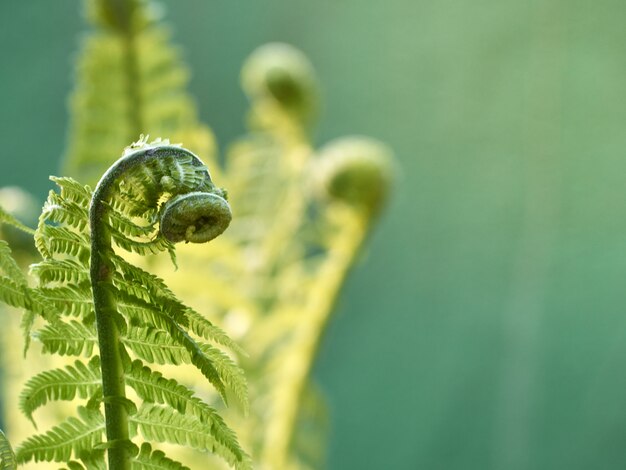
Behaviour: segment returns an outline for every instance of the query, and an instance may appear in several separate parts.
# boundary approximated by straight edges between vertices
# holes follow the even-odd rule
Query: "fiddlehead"
[[[91,251],[90,272],[100,353],[107,437],[110,444],[108,455],[110,468],[123,470],[130,468],[130,456],[127,445],[129,441],[128,408],[126,401],[124,359],[126,352],[120,338],[120,327],[125,328],[125,322],[117,310],[116,300],[112,292],[114,271],[112,239],[119,242],[123,235],[110,222],[112,218],[120,222],[112,209],[120,195],[128,204],[117,205],[129,215],[144,222],[139,225],[129,219],[125,221],[131,232],[154,234],[146,246],[162,237],[167,243],[183,241],[199,243],[208,241],[222,233],[230,222],[230,210],[221,190],[215,188],[208,171],[197,156],[185,149],[169,145],[150,146],[141,141],[137,149],[132,148],[106,172],[96,187],[90,205]],[[166,202],[162,201],[165,196],[171,198]]]
[[[392,180],[391,151],[387,146],[373,139],[364,137],[346,137],[327,144],[320,152],[320,157],[318,161],[319,173],[318,179],[321,192],[326,196],[349,205],[367,217],[377,215],[386,201]]]
[[[165,203],[160,222],[160,231],[168,241],[175,243],[183,241],[197,243],[207,242],[215,238],[223,232],[229,224],[232,217],[230,207],[224,198],[218,194],[207,192],[193,192],[176,196]]]
[[[257,48],[246,61],[241,74],[242,87],[256,107],[253,117],[261,124],[268,119],[273,119],[272,114],[276,112],[286,113],[290,119],[300,124],[310,124],[315,114],[318,102],[317,82],[312,66],[304,54],[297,49],[287,44],[281,43],[271,43]]]

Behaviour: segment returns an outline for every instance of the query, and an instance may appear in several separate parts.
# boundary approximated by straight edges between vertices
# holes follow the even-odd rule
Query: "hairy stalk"
[[[284,366],[290,373],[284,376],[289,377],[288,382],[274,386],[277,392],[273,400],[276,407],[272,421],[268,428],[262,455],[263,468],[286,468],[289,460],[290,449],[296,426],[302,396],[317,354],[322,337],[332,315],[333,308],[341,288],[366,237],[368,229],[367,219],[357,216],[344,218],[342,228],[332,243],[333,251],[324,262],[318,273],[316,282],[309,291],[307,308],[300,313],[303,320],[298,326],[298,330],[292,342],[293,348],[284,355],[288,358]]]
[[[125,167],[124,160],[120,160],[102,178],[95,189],[90,208],[91,250],[90,273],[100,353],[107,439],[108,443],[123,443],[129,441],[128,412],[124,404],[125,396],[124,370],[122,360],[122,345],[120,341],[120,333],[115,320],[118,315],[115,301],[107,287],[112,284],[113,268],[109,262],[113,254],[110,231],[104,223],[106,208],[105,202],[109,200],[115,181]],[[113,470],[130,470],[130,456],[127,447],[113,444],[108,451],[109,467]]]

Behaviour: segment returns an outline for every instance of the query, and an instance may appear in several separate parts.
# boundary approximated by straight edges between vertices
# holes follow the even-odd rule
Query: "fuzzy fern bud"
[[[342,201],[364,211],[369,215],[376,215],[382,207],[387,198],[392,179],[391,150],[384,144],[373,139],[362,137],[346,137],[330,143],[321,151],[321,155],[318,161],[320,174],[320,181],[321,190],[330,198]]]
[[[317,92],[317,84],[314,72],[310,63],[303,53],[288,44],[280,43],[271,43],[260,47],[253,52],[246,61],[242,70],[241,79],[244,90],[253,101],[270,101],[301,121],[308,121],[314,113],[316,104]]]

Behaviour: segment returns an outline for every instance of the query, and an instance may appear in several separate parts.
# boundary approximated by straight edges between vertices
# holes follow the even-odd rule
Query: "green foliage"
[[[77,411],[79,417],[70,417],[62,423],[54,427],[44,434],[36,435],[26,440],[17,450],[17,457],[18,463],[23,464],[32,460],[36,462],[44,461],[67,462],[72,454],[79,456],[91,451],[101,443],[105,427],[104,418],[98,410],[78,406]]]
[[[200,155],[211,165],[212,137],[207,127],[198,124],[194,102],[185,90],[190,75],[180,59],[180,52],[169,44],[170,32],[157,22],[158,13],[149,2],[134,0],[121,1],[101,0],[88,0],[89,18],[95,26],[85,39],[77,66],[77,82],[71,100],[70,142],[65,161],[65,170],[69,176],[78,176],[90,183],[95,183],[102,173],[112,162],[111,157],[140,134],[167,136],[173,142],[184,142],[186,147]]]
[[[9,213],[0,206],[0,225],[5,224],[9,225],[29,234],[33,234],[34,232],[33,230],[22,223]]]
[[[99,357],[95,356],[87,365],[77,360],[74,364],[61,369],[45,371],[31,378],[26,384],[20,397],[20,409],[29,419],[33,420],[33,412],[41,406],[45,405],[48,401],[63,400],[71,401],[77,396],[83,399],[87,399],[95,395],[101,385]]]
[[[3,431],[0,429],[0,470],[15,470],[17,466],[15,455],[11,446]]]
[[[326,407],[309,374],[334,301],[374,217],[385,201],[390,180],[388,148],[370,139],[354,138],[337,142],[316,153],[307,136],[317,108],[317,84],[312,66],[303,54],[286,44],[270,44],[253,53],[242,70],[242,83],[251,100],[248,135],[234,144],[226,156],[224,174],[237,216],[230,230],[201,253],[178,250],[187,264],[196,260],[197,270],[184,278],[182,289],[228,331],[233,331],[251,355],[241,355],[247,377],[251,377],[254,398],[249,419],[241,421],[236,413],[228,416],[256,460],[266,468],[322,468],[327,425]],[[98,289],[103,299],[114,299],[115,308],[107,311],[120,335],[123,352],[120,359],[126,384],[140,400],[125,411],[133,432],[155,442],[166,441],[215,452],[236,468],[247,468],[252,463],[213,406],[217,400],[204,402],[199,397],[221,396],[225,403],[234,398],[248,412],[248,393],[241,369],[232,361],[233,353],[243,352],[224,331],[178,299],[161,279],[140,266],[166,277],[171,269],[159,257],[140,260],[136,257],[167,252],[175,260],[173,243],[213,236],[173,212],[196,207],[196,194],[183,194],[189,187],[210,192],[205,198],[220,202],[219,208],[203,214],[203,220],[231,216],[222,190],[205,184],[209,173],[190,156],[176,152],[174,146],[154,145],[166,149],[161,157],[129,170],[102,201],[102,218],[116,251],[90,247],[89,206],[93,196],[91,189],[69,178],[53,178],[61,191],[49,194],[34,241],[43,259],[30,268],[40,285],[32,289],[6,275],[0,291],[11,305],[26,308],[23,326],[28,339],[36,317],[48,320],[32,334],[49,354],[92,358],[38,374],[27,383],[20,406],[28,416],[50,401],[85,399],[92,405],[80,413],[97,412],[100,398],[98,358],[93,356],[99,337],[89,275],[90,255],[101,253],[101,271],[111,275]],[[72,122],[65,166],[68,173],[92,184],[122,146],[140,133],[166,136],[213,160],[211,134],[197,120],[193,103],[184,91],[188,76],[177,51],[168,44],[168,33],[156,21],[149,1],[88,1],[94,28],[83,45],[72,103]],[[185,468],[144,444],[134,451],[133,468]],[[69,468],[101,468],[104,448],[87,453],[80,443],[69,449],[75,460],[66,462]],[[195,366],[196,373],[185,374],[198,396],[180,380],[165,377],[157,369],[161,365]],[[66,431],[90,424],[81,417],[33,442],[46,444]],[[126,155],[149,150],[144,139]],[[29,454],[31,458],[58,456],[44,452]],[[129,403],[117,399],[116,406],[124,408]]]
[[[77,407],[77,413],[44,433],[28,438],[17,450],[17,462],[42,461],[68,462],[69,468],[81,468],[79,461],[88,468],[102,464],[104,423],[101,361],[97,354],[99,321],[92,291],[105,289],[115,301],[115,309],[106,313],[120,328],[123,370],[127,386],[134,390],[139,400],[137,405],[122,396],[107,399],[121,402],[128,411],[131,437],[138,431],[148,440],[178,444],[216,453],[236,468],[248,468],[250,464],[235,435],[214,408],[195,396],[192,390],[143,364],[139,359],[158,364],[193,364],[210,381],[226,402],[231,393],[247,408],[247,386],[241,370],[226,353],[208,341],[225,348],[235,346],[226,334],[198,313],[183,304],[159,278],[133,265],[111,250],[106,260],[112,283],[95,285],[88,269],[92,248],[89,234],[89,208],[96,199],[91,190],[69,178],[52,178],[60,190],[51,192],[44,206],[34,240],[43,260],[32,265],[30,271],[38,281],[36,287],[29,287],[26,278],[12,257],[7,243],[0,240],[0,298],[4,303],[24,309],[31,316],[24,326],[28,337],[35,317],[43,319],[45,324],[31,335],[42,343],[44,353],[89,357],[88,363],[78,359],[71,365],[42,372],[28,379],[20,398],[20,409],[34,423],[33,412],[50,402],[87,400],[87,405]],[[121,158],[121,177],[112,179],[111,190],[106,191],[105,212],[97,220],[119,248],[137,252],[136,246],[146,247],[146,252],[173,251],[173,246],[159,231],[159,215],[168,203],[162,194],[173,195],[189,189],[213,189],[206,168],[196,160],[175,158],[183,150],[161,144],[149,146],[142,141]],[[186,468],[146,445],[137,452],[137,446],[129,444],[136,454],[131,468]],[[133,158],[140,163],[134,166],[128,164]],[[128,230],[132,226],[143,227],[139,230]],[[151,155],[160,152],[157,160]]]

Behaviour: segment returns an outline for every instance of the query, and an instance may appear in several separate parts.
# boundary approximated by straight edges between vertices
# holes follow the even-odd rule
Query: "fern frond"
[[[131,470],[190,470],[189,468],[165,456],[164,452],[157,450],[152,450],[151,444],[143,443],[138,454],[131,463]]]
[[[217,441],[235,455],[242,456],[244,453],[240,446],[234,433],[212,407],[193,395],[192,391],[173,380],[164,378],[161,373],[151,370],[136,359],[129,367],[127,382],[144,401],[159,404],[169,405],[180,413],[194,416],[202,423],[210,426],[213,435]]]
[[[205,354],[200,344],[193,339],[179,324],[166,313],[157,308],[151,307],[144,302],[126,293],[120,293],[121,298],[118,302],[118,307],[121,313],[125,315],[130,323],[140,321],[142,326],[149,326],[154,325],[155,328],[160,329],[167,333],[173,344],[181,346],[186,350],[189,360],[209,381],[218,391],[226,403],[228,402],[225,385],[221,375],[213,362]],[[165,336],[152,336],[156,339],[165,339]],[[147,360],[146,356],[142,357]]]
[[[71,320],[67,322],[58,321],[53,324],[48,324],[34,334],[34,337],[42,343],[44,353],[57,354],[64,356],[91,356],[95,347],[97,347],[97,339],[95,329],[93,325],[88,326],[75,320]]]
[[[52,428],[48,432],[30,437],[17,449],[16,455],[18,463],[23,464],[32,460],[36,462],[43,461],[52,461],[61,462],[69,460],[72,454],[79,457],[82,451],[89,451],[102,442],[102,437],[105,427],[104,420],[99,411],[78,407],[79,418],[71,417],[59,425]]]
[[[0,470],[17,470],[17,463],[15,454],[8,439],[2,430],[0,430]]]
[[[91,295],[89,284],[84,284],[80,286],[74,285],[70,286],[48,287],[39,287],[36,290],[45,301],[48,308],[54,312],[56,312],[60,315],[74,316],[81,317],[93,316],[93,302]]]
[[[114,256],[112,259],[118,271],[115,282],[119,289],[123,285],[125,290],[142,300],[164,306],[174,315],[181,318],[185,317],[185,322],[193,333],[201,338],[214,342],[239,353],[245,355],[244,351],[222,330],[196,311],[182,304],[160,278],[136,266],[132,265],[119,256]]]
[[[92,191],[90,187],[86,185],[83,185],[71,178],[67,177],[62,177],[50,176],[50,180],[56,183],[61,190],[60,195],[64,200],[73,202],[82,207],[88,207],[90,203],[92,195]]]
[[[38,408],[44,405],[49,401],[62,400],[68,401],[73,399],[77,396],[84,399],[95,395],[101,384],[99,359],[96,355],[87,365],[77,360],[73,366],[69,365],[64,368],[45,371],[29,379],[21,393],[19,403],[20,409],[33,422],[33,412]]]
[[[40,224],[36,234],[36,247],[44,259],[50,259],[55,255],[66,255],[75,258],[81,262],[84,266],[88,266],[89,255],[90,251],[88,235],[82,233],[78,233],[66,227],[49,225],[50,224]]]
[[[242,369],[228,356],[218,349],[206,343],[202,343],[200,347],[204,354],[214,366],[218,372],[220,377],[223,381],[234,394],[247,415],[249,403],[247,383]]]
[[[145,439],[158,442],[166,442],[186,446],[203,451],[210,451],[222,457],[237,469],[252,469],[249,457],[245,454],[235,453],[222,445],[214,438],[211,426],[201,422],[194,416],[180,413],[170,408],[148,403],[144,403],[135,415],[129,417],[130,422],[135,425]]]
[[[160,235],[157,236],[152,240],[145,242],[133,240],[128,238],[121,232],[112,228],[111,233],[114,242],[118,246],[129,252],[136,253],[142,256],[158,254],[165,251],[172,252],[174,249],[173,244]]]
[[[62,461],[72,470],[104,468],[103,457],[106,450],[111,467],[127,467],[130,455],[117,444],[128,443],[133,431],[122,425],[107,428],[109,443],[101,445],[105,422],[100,412],[90,405],[106,403],[107,421],[125,424],[126,418],[145,435],[168,437],[170,442],[191,443],[201,450],[213,450],[238,468],[250,468],[250,458],[242,451],[234,434],[212,408],[193,395],[191,391],[136,362],[126,373],[120,367],[129,352],[161,362],[190,363],[200,370],[226,402],[230,391],[239,398],[243,397],[238,366],[219,349],[195,339],[194,335],[237,349],[222,331],[183,304],[155,277],[133,277],[114,266],[112,242],[122,250],[143,255],[168,251],[174,260],[173,243],[181,241],[201,242],[210,240],[227,228],[231,215],[224,192],[213,185],[207,169],[197,156],[174,145],[156,145],[148,150],[143,139],[123,155],[124,163],[105,175],[94,191],[69,178],[51,178],[60,189],[49,194],[41,215],[34,242],[45,260],[33,265],[31,271],[39,280],[38,287],[28,290],[27,283],[17,282],[2,268],[5,297],[26,309],[25,331],[30,331],[35,313],[50,321],[34,335],[42,343],[44,351],[65,355],[92,355],[98,342],[103,352],[101,373],[96,359],[40,373],[28,381],[19,405],[28,417],[49,401],[91,397],[89,408],[78,408],[78,414],[45,433],[27,439],[17,452],[20,463],[45,460]],[[188,79],[186,71],[181,67],[177,51],[167,46],[167,35],[148,21],[138,21],[147,2],[131,1],[138,13],[131,22],[101,15],[102,27],[87,43],[91,53],[83,61],[74,105],[85,113],[74,121],[77,138],[71,138],[71,154],[78,155],[75,168],[81,168],[94,152],[102,152],[105,164],[138,131],[190,136],[192,141],[210,143],[207,130],[197,123],[195,112],[183,89]],[[145,444],[135,458],[131,468],[163,468],[182,469],[186,468]],[[124,383],[136,389],[138,398],[145,400],[141,411],[125,396]],[[173,417],[167,429],[154,421],[160,413]],[[98,176],[102,172],[92,160],[88,163]],[[107,6],[105,1],[93,0],[92,5]],[[221,219],[212,230],[218,209]],[[98,395],[102,383],[107,398]],[[207,211],[206,199],[212,199],[213,206]]]
[[[186,311],[186,315],[188,319],[190,329],[193,333],[201,338],[214,342],[242,355],[247,356],[246,352],[226,334],[223,330],[212,323],[199,313],[189,307]]]
[[[12,215],[0,206],[0,225],[4,224],[9,225],[31,235],[34,235],[35,231],[29,227],[25,225]]]
[[[177,303],[168,298],[154,299],[156,303],[159,299],[163,303],[153,304],[142,298],[134,295],[131,291],[133,284],[119,283],[120,289],[114,289],[113,293],[116,297],[118,301],[118,306],[122,313],[129,312],[133,312],[133,317],[129,316],[129,320],[150,324],[163,329],[169,331],[178,327],[188,325],[188,319],[184,310],[178,308]],[[129,290],[123,290],[127,285],[130,286]]]
[[[19,285],[27,286],[27,281],[22,271],[13,257],[8,243],[4,240],[0,240],[0,270],[4,271],[9,278]]]
[[[127,216],[124,216],[112,209],[108,214],[109,224],[117,233],[127,237],[139,237],[150,240],[156,237],[157,233],[157,230],[153,224],[145,225],[139,225],[130,220]]]
[[[65,200],[58,194],[51,190],[42,210],[41,220],[46,220],[70,226],[83,233],[88,233],[88,208],[70,200]]]
[[[89,282],[89,272],[86,266],[71,259],[59,260],[48,259],[30,266],[30,273],[38,278],[42,285],[47,285],[52,283],[69,284],[83,284]]]
[[[138,327],[132,325],[128,327],[126,335],[122,340],[125,345],[138,357],[150,363],[161,364],[161,365],[168,364],[178,365],[191,362],[191,358],[186,348],[174,342],[166,331],[150,327]]]
[[[13,307],[22,308],[27,308],[29,304],[28,296],[26,287],[17,283],[12,279],[5,276],[0,276],[0,301],[1,301]]]
[[[212,137],[209,130],[198,123],[196,108],[185,90],[189,75],[181,60],[179,51],[169,44],[169,33],[162,27],[154,26],[142,27],[133,31],[135,37],[134,50],[130,52],[124,34],[120,34],[109,22],[106,27],[90,35],[84,43],[78,70],[78,83],[72,98],[72,116],[70,144],[65,166],[69,174],[94,183],[111,162],[111,157],[141,132],[157,135],[168,135],[174,142],[184,141],[187,147],[197,153],[210,156],[212,152]],[[127,86],[129,79],[135,81],[131,92]],[[128,66],[128,53],[133,57],[132,68]],[[140,130],[134,121],[141,121]]]

